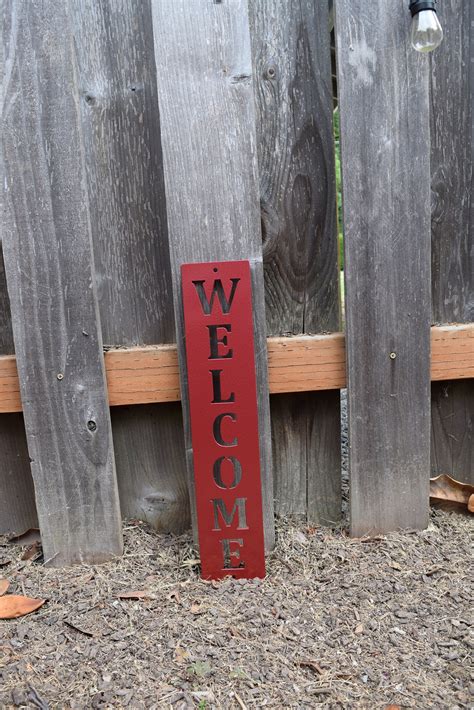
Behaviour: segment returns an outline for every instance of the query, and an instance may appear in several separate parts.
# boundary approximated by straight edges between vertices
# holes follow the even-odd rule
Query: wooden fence
[[[338,97],[341,125],[345,250],[345,325],[340,321],[330,24],[328,0],[176,0],[32,1],[1,0],[4,56],[1,71],[3,223],[0,280],[0,532],[19,531],[39,523],[47,562],[54,565],[100,561],[122,552],[120,516],[144,519],[159,529],[179,533],[194,521],[192,463],[185,374],[179,387],[178,353],[183,363],[179,266],[185,262],[248,258],[252,271],[266,546],[274,545],[273,513],[299,516],[314,524],[334,525],[341,519],[340,389],[348,385],[349,423],[350,527],[355,536],[427,524],[429,476],[445,472],[465,481],[474,481],[474,308],[472,176],[473,10],[471,0],[444,0],[438,7],[446,38],[432,58],[416,54],[409,45],[410,18],[406,1],[335,0]]]

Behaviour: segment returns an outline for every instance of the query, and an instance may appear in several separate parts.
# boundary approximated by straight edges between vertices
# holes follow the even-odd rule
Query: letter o
[[[229,490],[235,488],[240,483],[242,476],[242,468],[240,462],[234,456],[227,457],[223,456],[214,461],[213,472],[213,477],[216,484],[220,488]],[[223,481],[221,471],[222,463],[226,460],[232,462],[234,474],[231,486],[226,486]]]

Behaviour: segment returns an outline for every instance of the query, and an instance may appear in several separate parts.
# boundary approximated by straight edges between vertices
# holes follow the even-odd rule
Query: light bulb
[[[409,8],[412,16],[411,35],[411,44],[415,50],[423,53],[430,52],[437,48],[440,44],[443,38],[443,31],[436,13],[436,8],[437,0],[410,0]]]
[[[411,37],[411,42],[414,49],[419,52],[430,52],[437,48],[441,43],[443,38],[443,31],[435,10],[426,9],[416,13],[412,18]]]

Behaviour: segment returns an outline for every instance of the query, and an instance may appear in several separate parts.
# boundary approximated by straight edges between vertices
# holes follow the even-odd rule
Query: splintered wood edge
[[[343,333],[333,333],[325,335],[267,338],[269,385],[271,394],[294,392],[339,389],[346,386],[345,359],[345,339]],[[104,354],[107,379],[109,402],[112,406],[179,401],[181,397],[177,352],[175,344],[143,347],[110,349]],[[474,378],[474,323],[463,325],[435,326],[431,328],[431,381]],[[0,413],[17,412],[22,411],[19,383],[15,356],[0,356]],[[67,386],[67,372],[63,384]]]

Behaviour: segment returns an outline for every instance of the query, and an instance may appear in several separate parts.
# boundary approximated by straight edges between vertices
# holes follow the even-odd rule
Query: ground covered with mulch
[[[59,708],[170,708],[174,710],[224,708],[384,708],[391,704],[406,708],[472,708],[474,677],[470,654],[474,644],[471,633],[473,521],[465,515],[433,511],[429,528],[422,532],[397,533],[365,540],[355,540],[338,531],[279,522],[277,547],[269,559],[266,580],[207,582],[200,580],[190,536],[163,536],[138,521],[125,524],[125,557],[101,566],[58,570],[45,568],[39,561],[21,560],[23,549],[0,538],[0,576],[11,580],[9,592],[48,600],[37,612],[16,620],[0,621],[0,707]],[[139,592],[138,599],[119,597],[129,592]]]

